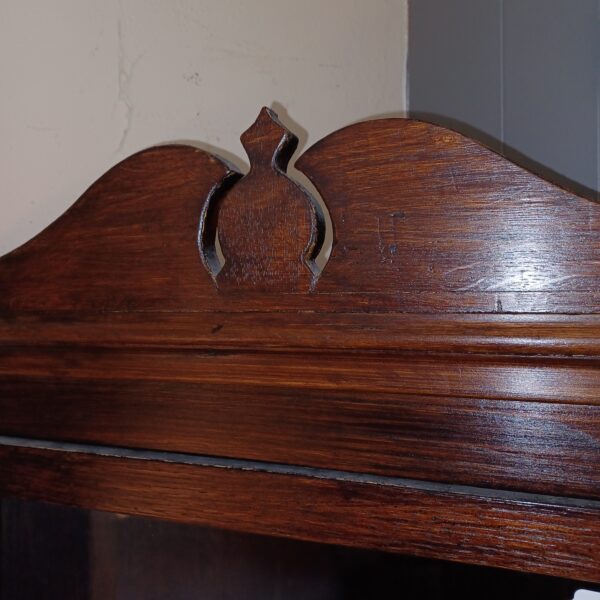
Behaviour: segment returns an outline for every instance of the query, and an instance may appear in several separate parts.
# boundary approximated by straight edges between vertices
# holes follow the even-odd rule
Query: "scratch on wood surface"
[[[473,268],[481,264],[481,261],[477,261],[464,265],[460,265],[444,271],[444,275],[448,275],[455,272],[459,271],[468,270]]]
[[[456,193],[460,193],[459,187],[456,180],[456,175],[455,170],[452,166],[450,169],[451,181],[453,187]]]

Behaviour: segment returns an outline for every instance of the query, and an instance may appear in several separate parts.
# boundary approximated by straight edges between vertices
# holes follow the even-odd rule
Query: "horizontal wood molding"
[[[120,382],[137,381],[253,386],[258,394],[263,386],[300,391],[350,391],[360,393],[395,393],[488,399],[498,399],[597,405],[600,401],[597,391],[600,381],[600,362],[591,358],[522,357],[487,355],[451,355],[444,357],[426,354],[354,353],[282,353],[241,351],[151,350],[138,351],[91,348],[63,349],[59,352],[40,348],[0,347],[0,379],[23,379],[50,378],[55,380]]]
[[[337,390],[319,391],[233,385],[201,385],[185,383],[31,380],[0,380],[0,434],[220,456],[353,471],[553,494],[600,498],[600,407],[531,402],[347,392]]]
[[[600,582],[600,556],[596,550],[600,534],[600,510],[595,503],[585,504],[546,497],[502,495],[494,491],[423,485],[405,480],[370,479],[330,473],[274,472],[266,465],[251,466],[186,464],[181,458],[173,462],[148,458],[110,456],[110,448],[91,453],[0,445],[0,491],[4,494],[101,510],[207,525],[242,531],[390,551],[559,576],[585,581]]]
[[[66,312],[0,315],[0,346],[37,346],[117,348],[157,348],[287,350],[371,350],[443,353],[578,356],[600,357],[600,315],[498,314],[431,314],[427,315],[394,313],[378,314],[364,312],[346,313],[282,312],[252,312],[234,313],[213,311],[209,312],[157,312],[77,313]]]
[[[276,313],[215,313],[187,313],[39,314],[0,319],[0,433],[46,439],[78,441],[270,461],[424,479],[593,498],[600,497],[600,415],[599,318],[592,315],[452,315]]]

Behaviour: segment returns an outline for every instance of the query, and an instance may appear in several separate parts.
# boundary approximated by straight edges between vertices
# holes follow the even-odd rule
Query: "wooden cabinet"
[[[0,259],[0,490],[3,500],[2,600],[17,598],[23,570],[47,560],[25,580],[32,588],[53,575],[58,589],[46,597],[116,598],[185,596],[205,584],[203,597],[364,598],[382,582],[391,582],[408,595],[441,598],[452,588],[490,598],[502,589],[567,599],[576,585],[600,584],[600,315],[600,205],[546,182],[460,134],[425,123],[402,119],[369,120],[335,132],[306,151],[295,164],[316,188],[313,194],[285,175],[296,138],[265,108],[242,139],[252,165],[244,177],[216,157],[189,146],[157,146],[126,159],[94,183],[67,213],[29,243]],[[73,560],[73,583],[60,568]],[[217,557],[208,571],[205,556]]]

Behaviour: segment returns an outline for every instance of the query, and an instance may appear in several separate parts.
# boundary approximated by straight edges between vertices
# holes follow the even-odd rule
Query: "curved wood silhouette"
[[[288,310],[438,313],[598,313],[600,309],[600,205],[551,184],[462,135],[430,124],[406,119],[384,119],[355,124],[330,135],[304,152],[296,165],[312,180],[328,207],[334,230],[334,251],[318,281],[309,267],[321,242],[323,228],[314,201],[282,173],[294,145],[293,137],[264,110],[244,139],[254,164],[251,172],[242,179],[223,162],[198,149],[182,146],[165,146],[143,151],[122,162],[97,181],[65,215],[25,246],[0,259],[0,310],[142,310],[211,311],[216,303],[224,310]],[[214,261],[214,248],[221,241],[226,267]],[[197,239],[208,273],[199,266]],[[81,285],[81,272],[86,272],[93,285]]]
[[[225,262],[217,268],[211,258],[216,252],[211,248],[201,248],[202,259],[220,288],[292,292],[310,289],[317,277],[314,259],[324,236],[324,224],[317,205],[306,191],[286,176],[287,165],[297,145],[297,139],[279,121],[276,114],[268,108],[263,108],[254,124],[240,137],[250,160],[250,172],[239,181],[223,188],[210,196],[201,225],[200,241],[216,244],[217,232]]]
[[[187,146],[164,146],[143,151],[121,162],[92,185],[68,212],[37,237],[0,260],[0,492],[86,507],[504,567],[600,582],[600,272],[600,205],[549,183],[456,132],[413,120],[387,119],[358,123],[327,136],[302,155],[296,165],[315,185],[329,209],[335,234],[332,255],[318,281],[310,267],[323,233],[313,200],[284,175],[294,139],[265,109],[243,138],[253,167],[243,179],[221,159]],[[225,263],[217,261],[219,242]]]

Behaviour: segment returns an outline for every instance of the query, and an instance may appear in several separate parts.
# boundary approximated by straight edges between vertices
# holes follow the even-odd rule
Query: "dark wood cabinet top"
[[[329,135],[302,154],[295,164],[318,190],[318,198],[286,173],[297,141],[269,109],[241,136],[251,164],[244,176],[217,157],[189,146],[157,146],[129,157],[96,181],[65,215],[28,243],[0,259],[0,492],[7,495],[249,532],[383,550],[600,582],[600,206],[542,179],[456,132],[409,119],[382,119],[355,124]]]

